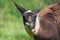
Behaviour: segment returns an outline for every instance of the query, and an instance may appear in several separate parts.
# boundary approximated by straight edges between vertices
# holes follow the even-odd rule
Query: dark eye
[[[29,16],[29,14],[26,14],[26,16]]]
[[[36,15],[35,17],[37,17]]]

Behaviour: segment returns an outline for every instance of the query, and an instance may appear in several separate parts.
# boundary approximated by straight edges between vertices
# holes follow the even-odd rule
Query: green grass
[[[25,30],[23,23],[23,20],[21,14],[17,9],[12,1],[13,0],[0,0],[0,40],[32,40],[34,39],[30,37]],[[17,3],[27,9],[31,9],[32,10],[36,8],[40,8],[43,9],[50,4],[54,2],[54,0],[48,0],[50,1],[46,0],[15,0],[16,2]],[[60,0],[57,0],[58,1]],[[56,0],[55,0],[55,1],[56,1]]]

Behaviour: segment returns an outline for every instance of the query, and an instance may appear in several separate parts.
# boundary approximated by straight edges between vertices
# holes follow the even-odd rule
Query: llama
[[[21,12],[23,19],[24,26],[28,34],[32,37],[33,36],[34,38],[34,35],[32,31],[32,30],[35,26],[35,23],[37,14],[40,10],[40,8],[39,8],[32,10],[27,10],[21,6],[14,2],[15,5],[20,12]]]
[[[59,26],[60,22],[60,18],[59,20],[60,16],[60,3],[55,3],[47,7],[38,13],[37,18],[36,24],[35,25],[35,29],[34,27],[33,31],[36,36],[36,38],[35,36],[36,40],[41,40],[39,39],[44,40],[60,40],[59,37],[60,37],[59,33],[60,35],[60,24]]]
[[[24,8],[15,3],[15,5],[22,14],[24,23],[24,25],[27,25],[26,29],[28,26],[31,27],[31,31],[34,35],[34,40],[60,40],[60,18],[59,20],[60,16],[60,3],[55,3],[51,5],[40,11],[41,10],[37,9],[33,11],[24,9]]]

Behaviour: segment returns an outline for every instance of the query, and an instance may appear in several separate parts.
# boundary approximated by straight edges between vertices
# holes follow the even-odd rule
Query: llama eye
[[[36,15],[35,17],[37,17]]]
[[[29,16],[29,14],[26,14],[26,16]]]

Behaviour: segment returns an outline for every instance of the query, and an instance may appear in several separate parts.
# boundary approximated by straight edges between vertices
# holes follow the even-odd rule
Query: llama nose
[[[32,29],[32,32],[35,33],[35,31],[36,30]]]

